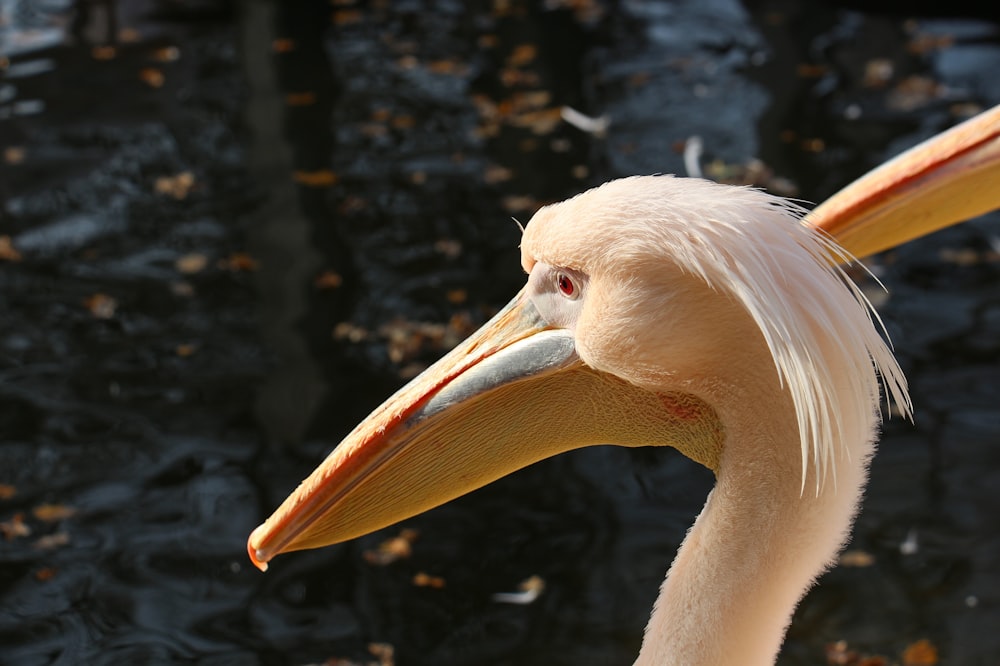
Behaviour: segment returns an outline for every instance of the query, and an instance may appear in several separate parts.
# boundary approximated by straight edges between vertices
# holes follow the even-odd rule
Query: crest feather
[[[870,440],[869,423],[880,410],[880,387],[906,417],[912,412],[905,377],[883,337],[885,330],[873,306],[837,263],[855,260],[830,237],[803,221],[806,210],[792,202],[752,188],[726,186],[702,180],[660,176],[627,178],[604,185],[601,190],[622,182],[633,194],[640,178],[648,195],[621,205],[639,208],[622,217],[636,219],[658,218],[663,222],[645,242],[667,247],[679,267],[739,301],[762,332],[783,386],[787,386],[794,404],[802,449],[802,475],[803,491],[809,463],[815,465],[818,493],[829,474],[835,479],[837,457],[848,452],[838,442]],[[833,389],[834,376],[847,377],[850,386]]]

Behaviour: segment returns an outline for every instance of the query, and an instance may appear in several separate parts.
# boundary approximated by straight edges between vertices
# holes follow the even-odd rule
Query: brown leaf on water
[[[458,305],[464,303],[468,297],[468,292],[464,289],[453,289],[446,292],[446,298],[451,304]]]
[[[187,275],[198,273],[202,271],[207,267],[208,259],[206,255],[199,253],[190,253],[182,256],[175,260],[175,269],[180,273]]]
[[[5,540],[10,541],[17,538],[26,537],[31,535],[31,528],[24,522],[24,513],[17,513],[8,520],[0,522],[0,534],[3,534]]]
[[[492,595],[492,599],[497,602],[519,604],[524,605],[532,603],[537,600],[545,588],[545,581],[541,576],[533,575],[521,582],[518,586],[516,592],[500,592]]]
[[[309,187],[330,187],[337,183],[339,179],[336,173],[329,169],[320,169],[322,170],[310,171],[298,170],[294,171],[293,176],[294,181],[302,185]]]
[[[465,64],[455,60],[445,59],[429,62],[426,66],[429,71],[436,74],[459,76],[463,75],[469,70]]]
[[[96,293],[83,300],[83,304],[96,319],[111,319],[115,315],[118,305],[117,300],[111,296],[103,293]]]
[[[162,176],[157,178],[154,183],[154,190],[159,194],[168,195],[178,200],[182,200],[186,198],[195,184],[194,174],[189,171],[184,171],[172,176]]]
[[[872,566],[875,562],[875,557],[870,553],[860,550],[847,550],[840,554],[839,561],[840,566],[862,568]]]
[[[537,199],[529,195],[510,195],[502,199],[501,204],[505,211],[512,213],[533,212],[538,205]]]
[[[154,61],[165,63],[174,62],[180,59],[180,49],[176,46],[166,46],[157,49],[152,52],[151,57]]]
[[[367,339],[369,335],[368,330],[351,322],[344,321],[337,324],[333,329],[332,336],[335,340],[342,341],[347,341],[356,344]]]
[[[152,88],[161,88],[165,82],[165,77],[161,70],[154,68],[144,68],[139,71],[139,79]]]
[[[342,286],[343,282],[343,277],[337,272],[330,270],[326,270],[315,278],[313,283],[315,288],[322,290],[329,290],[336,289]]]
[[[886,97],[886,106],[891,110],[907,112],[921,108],[943,97],[947,91],[947,87],[939,82],[927,77],[914,75],[906,78],[893,88]]]
[[[875,58],[866,62],[863,76],[862,85],[867,88],[877,89],[884,88],[891,80],[895,72],[895,68],[893,62],[886,58]]]
[[[91,51],[91,56],[96,60],[103,61],[107,61],[115,58],[117,54],[116,47],[108,45],[104,45],[102,46],[94,46]]]
[[[378,666],[394,666],[394,648],[391,644],[379,642],[374,642],[367,646],[369,653],[378,660]]]
[[[507,64],[512,67],[522,67],[530,63],[536,58],[538,51],[537,47],[533,44],[525,43],[516,46],[507,59]]]
[[[822,153],[826,150],[825,141],[821,138],[807,138],[800,141],[800,147],[803,151],[811,153]]]
[[[55,532],[55,533],[43,536],[36,540],[33,545],[36,549],[43,550],[52,550],[70,544],[70,535],[66,532]]]
[[[412,529],[402,529],[398,536],[389,539],[381,543],[376,550],[364,551],[363,557],[369,564],[377,566],[385,566],[401,559],[406,559],[412,555],[412,545],[419,535],[419,531]]]
[[[13,498],[17,493],[16,487],[12,485],[6,484],[0,484],[0,500],[4,500]]]
[[[939,256],[943,261],[960,266],[972,266],[981,262],[981,257],[979,252],[972,248],[954,248],[944,247],[939,250]]]
[[[435,589],[441,589],[445,587],[446,583],[444,578],[437,576],[433,576],[424,572],[419,572],[413,576],[412,584],[418,587],[429,587]]]
[[[512,67],[506,67],[501,69],[499,76],[501,83],[506,87],[512,87],[519,86],[529,88],[536,88],[540,86],[541,81],[539,76],[536,72]]]
[[[405,130],[413,128],[416,124],[416,119],[410,115],[399,115],[392,118],[391,123],[392,127],[399,130]]]
[[[50,580],[56,575],[57,569],[53,567],[43,567],[35,572],[34,576],[38,581],[42,582]]]
[[[118,41],[126,44],[139,42],[142,38],[141,32],[137,29],[133,27],[125,27],[120,30],[118,34]]]
[[[25,148],[20,146],[7,146],[3,152],[3,158],[4,162],[10,165],[14,165],[22,163],[24,161],[26,154]]]
[[[198,351],[199,347],[197,344],[191,343],[183,343],[175,346],[175,354],[179,357],[185,358],[194,355]]]
[[[290,107],[298,107],[309,106],[315,104],[317,100],[316,92],[308,91],[285,94],[285,104]]]
[[[887,666],[889,662],[885,657],[876,655],[874,656],[863,655],[856,651],[849,648],[846,641],[841,640],[830,644],[826,644],[825,651],[826,662],[828,666]]]
[[[44,522],[54,522],[71,517],[76,514],[76,508],[62,504],[56,504],[44,503],[33,508],[32,512],[35,518]]]
[[[937,649],[932,642],[926,639],[921,639],[907,646],[903,652],[902,657],[903,666],[935,666],[939,661],[939,657]]]
[[[796,73],[799,78],[808,79],[813,79],[823,77],[829,69],[824,65],[809,63],[799,63],[796,68]]]
[[[483,175],[484,181],[488,184],[496,184],[508,181],[513,178],[513,171],[509,168],[497,165],[492,165],[487,167]]]
[[[271,49],[275,53],[287,53],[295,50],[296,44],[294,40],[289,38],[277,38],[272,41]]]
[[[907,45],[907,50],[911,53],[918,55],[924,55],[934,51],[938,51],[947,49],[953,46],[955,41],[954,36],[950,34],[937,35],[925,33],[921,33],[914,36]]]
[[[195,293],[193,285],[191,283],[184,281],[175,281],[170,283],[170,289],[173,294],[179,297],[186,298],[192,297]]]
[[[363,15],[361,11],[357,10],[350,10],[346,9],[333,12],[332,19],[333,24],[337,26],[342,26],[356,24],[363,20]]]
[[[0,261],[9,261],[14,262],[21,261],[22,256],[18,250],[14,247],[10,236],[6,235],[0,235]]]
[[[235,272],[252,272],[259,269],[259,262],[247,253],[239,252],[234,252],[228,258],[220,259],[217,264],[220,269]]]

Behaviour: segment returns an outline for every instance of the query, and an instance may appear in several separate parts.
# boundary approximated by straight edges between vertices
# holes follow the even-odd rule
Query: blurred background
[[[331,0],[0,0],[0,664],[196,664],[611,665],[631,663],[663,574],[711,486],[711,474],[670,450],[588,449],[546,461],[444,507],[351,543],[281,557],[262,575],[246,559],[246,537],[362,416],[496,311],[522,285],[517,228],[539,207],[620,175],[694,172],[815,203],[903,149],[1000,101],[1000,15],[990,3],[805,2],[790,0]],[[887,253],[868,262],[887,294],[859,270],[856,277],[879,307],[912,386],[916,421],[889,420],[850,549],[801,604],[779,664],[996,665],[1000,656],[1000,217],[995,213]],[[501,595],[532,589],[515,603]]]

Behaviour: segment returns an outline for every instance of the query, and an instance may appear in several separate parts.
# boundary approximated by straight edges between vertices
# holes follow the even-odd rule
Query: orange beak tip
[[[262,572],[267,571],[268,567],[267,561],[263,559],[261,551],[254,547],[254,545],[258,531],[260,531],[261,527],[257,527],[251,534],[248,540],[247,547],[249,557],[252,563]]]

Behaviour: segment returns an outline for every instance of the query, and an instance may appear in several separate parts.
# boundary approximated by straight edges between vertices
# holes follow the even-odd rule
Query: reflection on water
[[[629,664],[662,575],[711,484],[710,475],[670,451],[588,450],[550,460],[416,519],[411,557],[380,568],[364,557],[397,528],[328,549],[284,556],[264,575],[247,566],[245,536],[353,424],[397,386],[486,318],[521,285],[517,230],[537,206],[630,171],[683,172],[683,143],[701,135],[705,173],[820,198],[886,155],[999,98],[997,27],[980,19],[904,22],[902,18],[770,3],[356,3],[183,0],[0,2],[5,60],[0,92],[1,196],[0,338],[0,663],[315,663],[335,657],[373,663],[372,643],[392,644],[399,664]],[[831,570],[797,613],[781,664],[823,664],[824,644],[843,639],[857,651],[891,657],[922,637],[939,646],[943,663],[989,664],[996,662],[1000,547],[992,516],[998,483],[998,229],[995,215],[892,252],[874,267],[892,292],[882,309],[913,386],[917,425],[889,422],[852,547],[872,564]],[[529,606],[494,601],[532,575],[544,579],[545,591]],[[560,119],[561,106],[611,121],[607,134],[584,132]],[[421,572],[441,584],[414,585]]]

